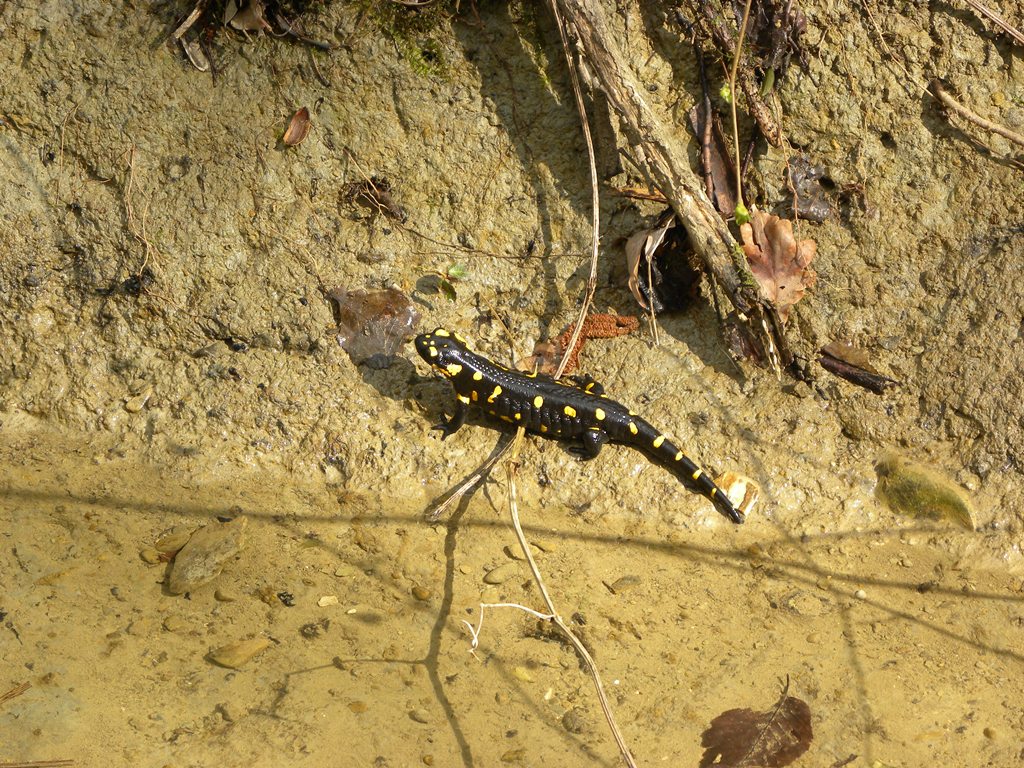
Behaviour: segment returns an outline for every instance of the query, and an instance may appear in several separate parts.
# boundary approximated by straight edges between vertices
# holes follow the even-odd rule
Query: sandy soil
[[[355,367],[336,343],[322,288],[395,285],[417,296],[424,325],[457,327],[488,355],[508,360],[504,322],[522,354],[571,320],[584,278],[589,234],[589,177],[555,31],[543,13],[498,3],[434,33],[445,65],[427,74],[344,2],[309,20],[308,32],[339,47],[326,55],[267,39],[222,39],[216,81],[161,44],[181,7],[84,1],[0,4],[0,447],[0,695],[24,682],[31,687],[0,704],[0,762],[69,759],[76,765],[618,765],[618,755],[575,654],[531,617],[511,609],[488,612],[475,655],[463,619],[476,623],[480,601],[541,605],[510,530],[502,471],[440,524],[423,520],[428,505],[475,469],[499,438],[475,423],[442,444],[429,431],[452,396],[408,350],[389,370]],[[1018,765],[1024,759],[1022,493],[1024,329],[1019,148],[965,125],[952,125],[913,84],[940,75],[980,114],[1024,131],[1024,56],[968,12],[945,6],[871,4],[871,15],[826,0],[807,5],[809,72],[785,84],[786,133],[841,185],[863,185],[864,200],[846,199],[833,219],[801,230],[818,241],[818,284],[794,312],[792,332],[803,355],[836,338],[856,342],[901,386],[876,397],[820,372],[810,387],[735,368],[725,353],[710,306],[665,320],[658,348],[643,334],[587,345],[583,367],[716,471],[741,471],[761,484],[762,503],[739,529],[633,450],[610,448],[585,465],[551,442],[528,446],[519,484],[522,516],[560,611],[580,632],[598,660],[623,730],[641,765],[699,763],[702,731],[725,709],[771,707],[784,685],[810,706],[815,739],[798,766]],[[874,460],[892,447],[947,474],[974,498],[978,531],[895,516],[874,499]],[[654,102],[680,126],[697,90],[688,45],[646,5],[618,29]],[[142,557],[162,534],[242,514],[249,519],[244,546],[213,583],[176,597],[164,585],[168,566]],[[623,239],[653,211],[606,194],[599,306],[634,311],[616,277]],[[350,203],[346,186],[372,175],[389,179],[408,220],[403,226]],[[211,648],[259,636],[271,645],[238,671],[211,664]],[[783,203],[785,151],[758,158],[764,208]],[[453,303],[429,290],[428,274],[457,262],[469,271]],[[310,138],[292,150],[277,143],[291,113],[304,104],[314,113]],[[613,131],[603,127],[601,168],[614,171]],[[483,577],[508,563],[498,585]]]

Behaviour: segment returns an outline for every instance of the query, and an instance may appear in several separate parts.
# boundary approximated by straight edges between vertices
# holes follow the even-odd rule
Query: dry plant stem
[[[586,292],[579,316],[567,349],[574,350],[578,341],[596,289],[599,241],[599,191],[594,148],[579,81],[576,63],[573,57],[563,21],[559,12],[558,0],[549,0],[553,15],[560,34],[563,49],[570,75],[575,100],[580,116],[582,128],[587,148],[590,171],[592,198],[592,247],[590,269]],[[554,378],[562,377],[570,357],[567,353],[560,362]]]
[[[506,468],[509,482],[509,500],[511,517],[516,537],[549,613],[549,619],[566,637],[587,666],[593,680],[604,715],[625,763],[630,768],[636,768],[636,763],[618,727],[594,660],[583,644],[565,623],[559,614],[549,594],[520,523],[518,511],[516,487],[516,476],[519,463],[519,455],[526,429],[519,427],[511,444],[511,454]]]
[[[979,13],[988,18],[1005,32],[1015,39],[1019,44],[1024,45],[1024,33],[1011,25],[1000,15],[975,0],[963,0]]]
[[[31,683],[26,681],[21,683],[10,690],[0,695],[0,704],[4,703],[26,692],[31,687]]]
[[[775,369],[779,370],[779,350],[785,350],[784,339],[778,330],[782,326],[768,317],[777,313],[750,273],[744,255],[724,222],[703,191],[702,183],[690,170],[685,138],[668,129],[645,101],[643,89],[634,76],[622,63],[624,58],[609,31],[602,6],[595,0],[555,0],[559,5],[563,17],[576,31],[590,70],[620,119],[625,136],[631,147],[642,149],[644,171],[669,201],[688,233],[693,247],[735,308],[747,333],[767,351]]]
[[[496,462],[510,450],[512,443],[510,442],[499,451],[479,469],[452,492],[451,496],[427,514],[426,519],[430,521],[439,519],[444,513],[481,480],[488,475]]]
[[[732,121],[736,177],[736,190],[737,206],[743,206],[741,158],[740,154],[736,98],[736,85],[737,75],[747,28],[752,0],[746,0],[745,6],[733,60],[729,83],[730,93],[730,108]]]
[[[934,79],[931,83],[934,93],[941,103],[965,119],[984,129],[997,134],[1019,145],[1024,147],[1024,137],[1004,127],[983,118],[958,102],[946,91],[938,80]]]

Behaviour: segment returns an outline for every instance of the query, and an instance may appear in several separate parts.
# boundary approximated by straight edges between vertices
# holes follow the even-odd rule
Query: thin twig
[[[26,681],[21,683],[10,690],[0,695],[0,704],[4,703],[23,694],[31,687],[31,683]]]
[[[963,0],[979,13],[985,16],[1016,40],[1019,44],[1024,45],[1024,33],[1011,25],[1000,15],[975,0]]]
[[[63,768],[76,765],[73,759],[59,759],[57,760],[24,761],[0,763],[0,768]]]
[[[744,205],[743,201],[741,159],[740,155],[737,113],[737,106],[736,83],[739,66],[742,56],[742,50],[747,28],[752,0],[746,0],[745,6],[735,50],[729,81],[731,114],[732,120],[736,177],[736,188],[737,208]]]
[[[636,763],[615,720],[610,703],[605,692],[596,663],[584,645],[565,623],[558,612],[544,582],[520,523],[518,511],[516,485],[516,476],[519,464],[519,455],[525,432],[524,427],[519,427],[511,444],[511,456],[506,466],[509,485],[509,501],[511,518],[517,539],[550,616],[549,620],[563,633],[583,660],[593,680],[604,715],[625,763],[630,768],[636,768]]]
[[[997,134],[1017,144],[1024,146],[1024,137],[1000,125],[981,117],[955,100],[944,88],[938,79],[932,79],[931,86],[935,95],[944,105],[965,119],[984,129]]]
[[[596,288],[599,244],[599,205],[600,201],[595,154],[575,61],[573,57],[564,23],[559,11],[557,0],[548,0],[560,35],[564,54],[568,67],[573,91],[580,118],[588,154],[590,169],[592,200],[592,249],[590,267],[586,293],[568,349],[574,349],[591,305]],[[568,356],[563,356],[554,378],[561,378],[568,363]]]
[[[192,27],[199,18],[203,11],[207,0],[200,0],[196,4],[191,12],[172,34],[172,39],[176,41],[183,37],[186,32]]]

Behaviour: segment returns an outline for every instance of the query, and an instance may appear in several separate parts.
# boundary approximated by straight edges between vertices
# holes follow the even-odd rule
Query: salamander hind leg
[[[596,458],[599,454],[603,445],[609,441],[607,433],[600,429],[592,428],[585,431],[581,437],[581,444],[577,447],[569,449],[583,460],[590,460]]]

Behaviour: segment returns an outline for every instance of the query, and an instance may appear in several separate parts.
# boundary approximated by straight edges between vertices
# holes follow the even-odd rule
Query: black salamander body
[[[583,458],[595,458],[606,442],[613,441],[634,446],[671,471],[689,488],[707,497],[719,511],[735,523],[743,523],[743,518],[726,496],[699,467],[650,424],[619,403],[604,396],[602,387],[590,378],[555,379],[542,374],[525,374],[510,370],[470,351],[463,338],[440,327],[433,332],[417,336],[415,342],[418,353],[438,372],[450,380],[455,390],[457,402],[453,418],[435,426],[445,438],[464,424],[470,406],[478,407],[485,413],[531,432],[560,439],[581,441]]]

